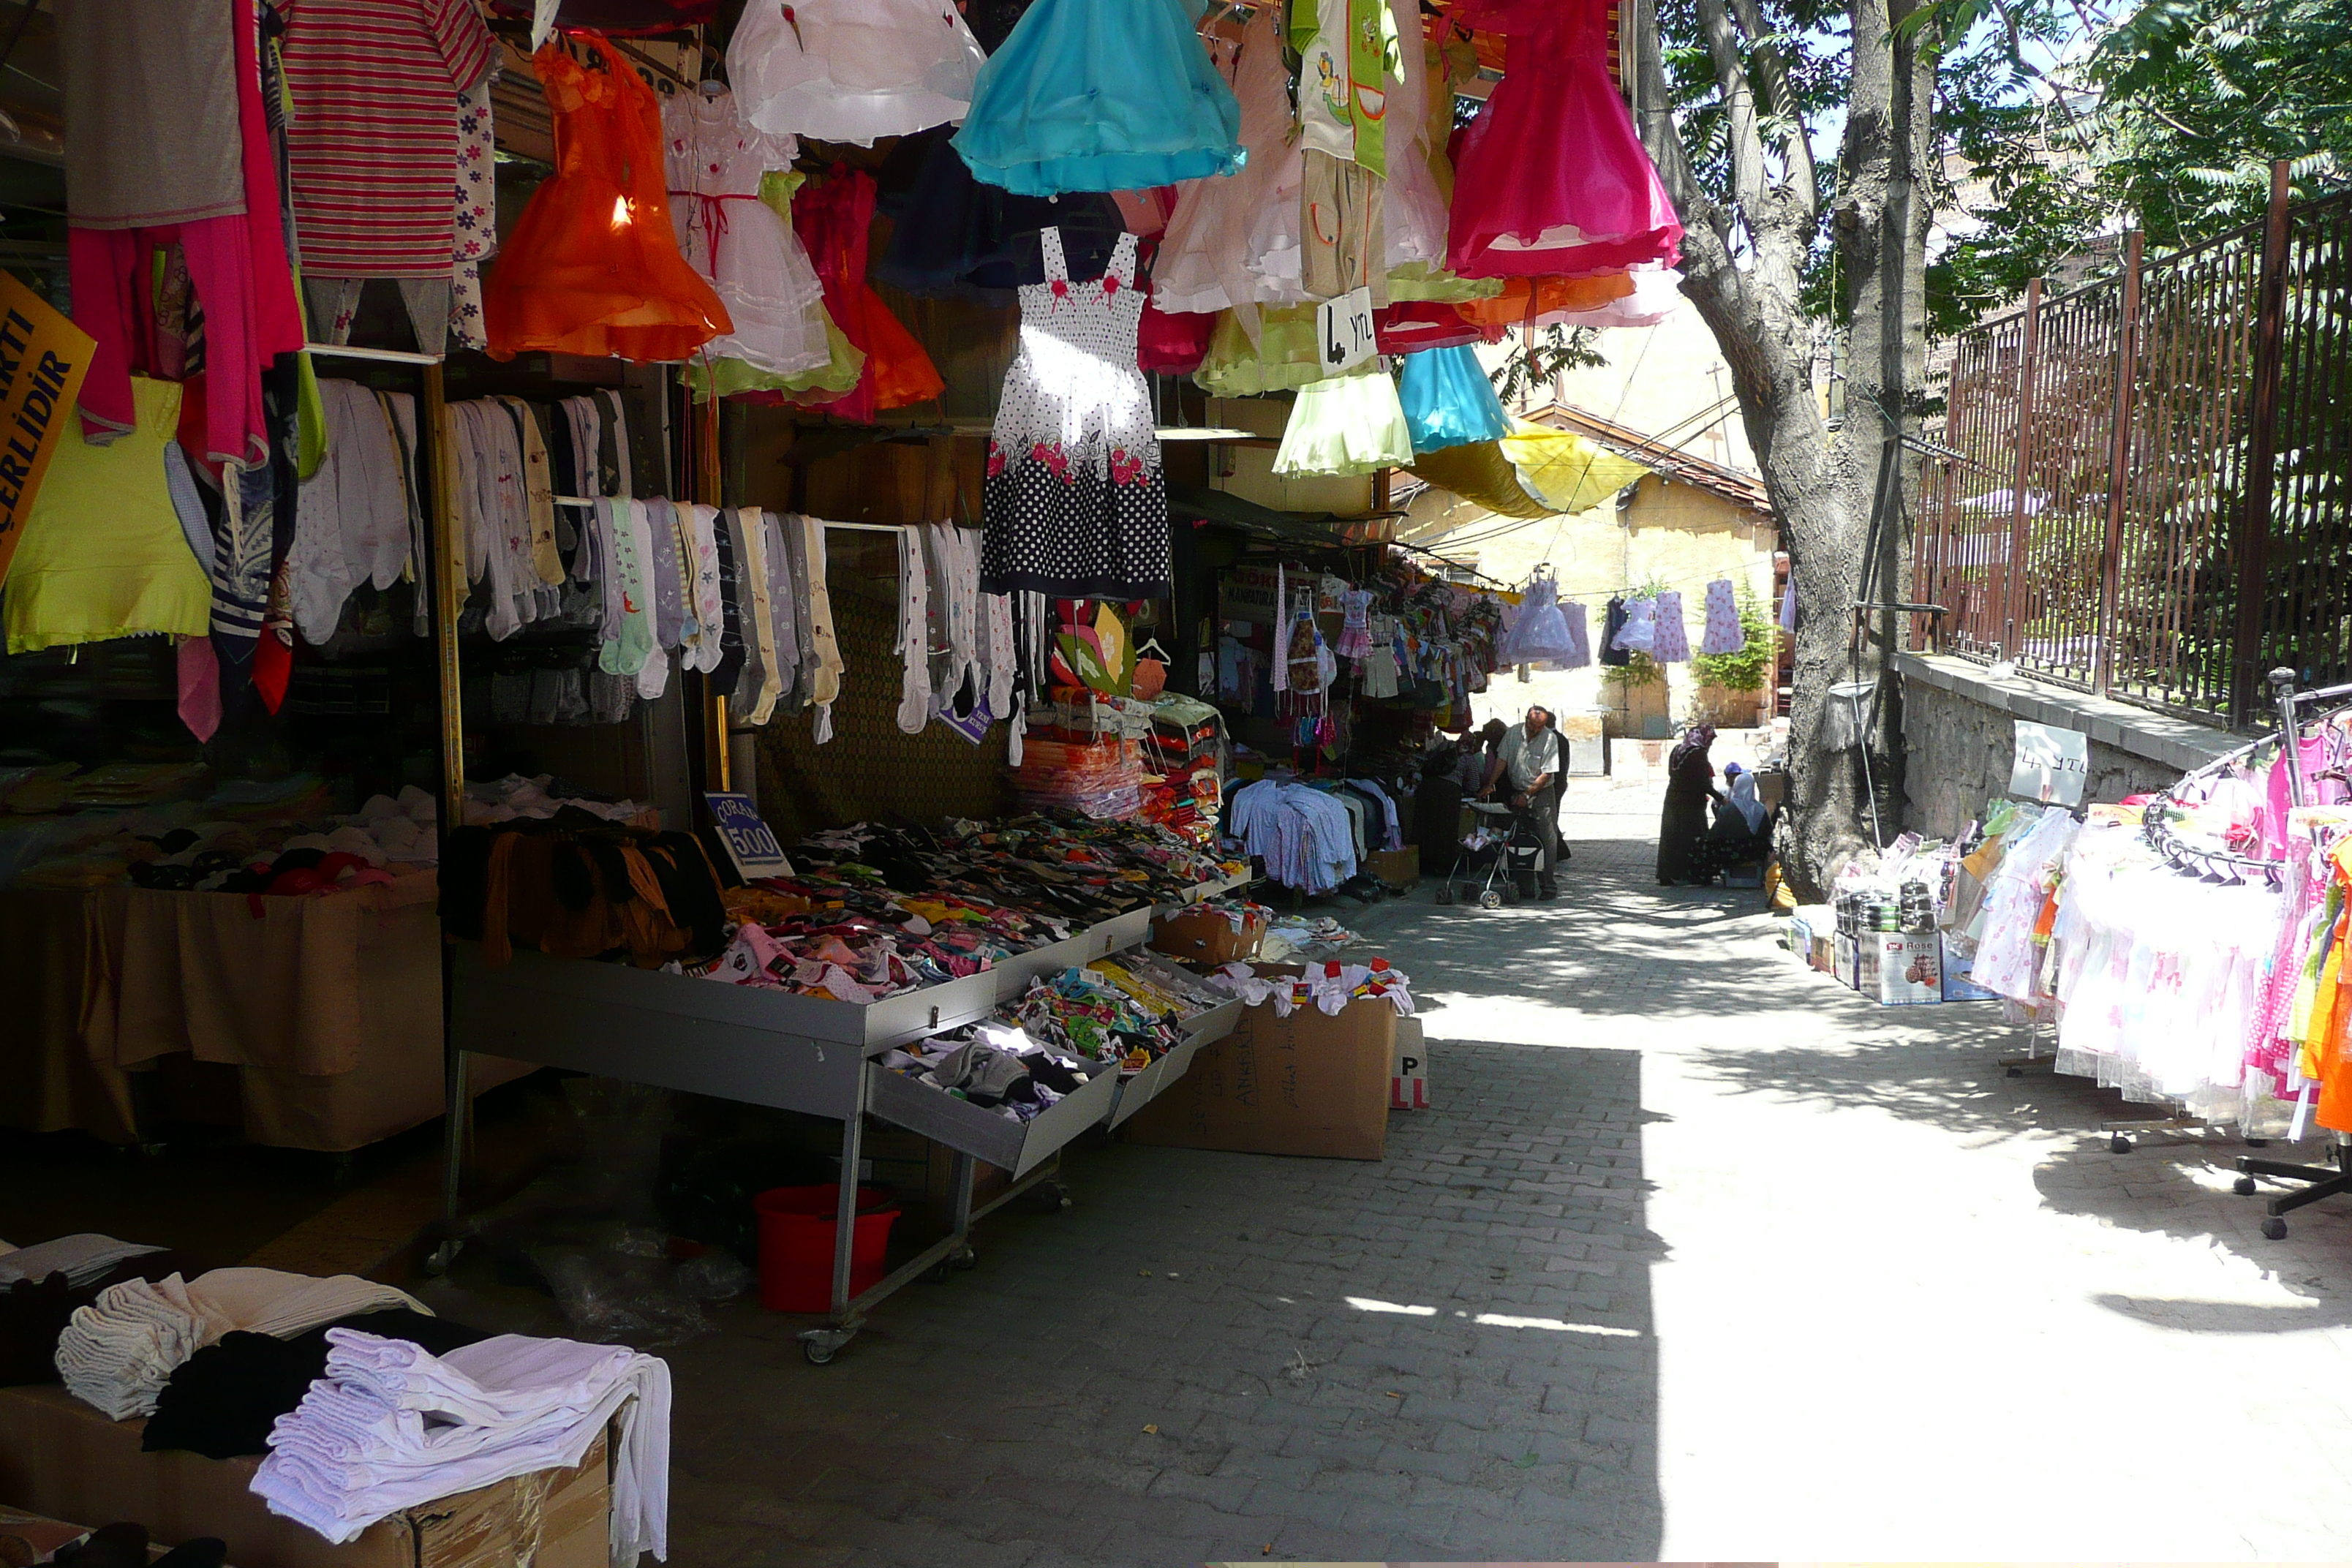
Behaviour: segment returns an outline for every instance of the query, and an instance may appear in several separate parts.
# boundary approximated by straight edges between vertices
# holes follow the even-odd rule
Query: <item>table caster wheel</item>
[[[1444,887],[1436,891],[1433,901],[1440,907],[1451,907],[1454,902],[1454,895],[1451,887]]]
[[[1041,1183],[1030,1194],[1030,1202],[1036,1212],[1047,1215],[1056,1215],[1073,1207],[1073,1200],[1067,1188],[1057,1182]]]
[[[2011,1079],[2020,1079],[2024,1075],[2021,1067],[2011,1066],[2005,1069],[2005,1076]]]
[[[978,1261],[976,1251],[968,1247],[950,1256],[948,1263],[956,1271],[970,1271],[976,1268]]]
[[[803,1331],[799,1336],[803,1343],[804,1359],[811,1364],[822,1366],[831,1363],[856,1334],[856,1329],[818,1329]]]
[[[2286,1237],[2287,1227],[2283,1218],[2272,1216],[2262,1221],[2261,1231],[2265,1239],[2281,1240]]]
[[[2258,1190],[2256,1181],[2251,1176],[2241,1175],[2233,1183],[2232,1191],[2239,1195],[2253,1195]]]
[[[935,1284],[945,1282],[950,1275],[950,1263],[944,1259],[927,1269],[924,1276],[927,1281]]]
[[[1499,891],[1489,890],[1481,894],[1477,903],[1482,910],[1492,910],[1500,909],[1503,904],[1503,897]]]
[[[2123,1133],[2111,1134],[2110,1144],[2111,1152],[2116,1153],[2126,1153],[2131,1152],[2133,1147],[2131,1141]]]

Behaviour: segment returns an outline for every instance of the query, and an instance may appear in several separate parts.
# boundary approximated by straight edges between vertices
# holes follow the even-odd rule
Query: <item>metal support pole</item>
[[[455,476],[443,365],[436,361],[424,366],[423,426],[430,443],[431,488],[424,508],[431,547],[424,563],[432,595],[442,751],[442,784],[437,827],[445,866],[449,837],[464,822],[466,785],[458,623],[465,577],[464,538],[453,521],[460,514],[452,503]],[[456,1048],[455,950],[445,928],[440,946],[441,1007],[445,1058],[443,1221],[453,1228],[461,1210],[464,1170],[470,1139],[471,1102],[468,1053]],[[446,1237],[436,1260],[446,1266],[455,1244]]]
[[[2037,277],[2028,280],[2021,328],[2021,349],[2019,367],[2017,446],[2011,489],[2011,534],[2006,571],[2003,647],[2013,658],[2021,647],[2026,608],[2028,532],[2029,521],[2027,500],[2033,437],[2036,369],[2042,279]]]
[[[2249,719],[2257,686],[2252,673],[2264,662],[2266,650],[2261,646],[2263,608],[2267,598],[2267,563],[2284,334],[2290,167],[2286,160],[2274,161],[2263,235],[2252,364],[2250,443],[2235,547],[2237,602],[2232,717],[2242,722]]]
[[[836,1324],[845,1323],[849,1316],[853,1252],[858,1201],[863,1122],[867,1098],[866,1064],[860,1060],[854,1108],[844,1122],[833,1278],[832,1310]]]
[[[2311,803],[2309,783],[2305,777],[2300,754],[2300,735],[2294,689],[2298,676],[2294,669],[2281,668],[2270,671],[2269,679],[2280,719],[2280,736],[2287,769],[2292,805],[2299,807]]]
[[[977,1163],[971,1154],[956,1151],[952,1159],[950,1179],[950,1232],[960,1239],[967,1235],[971,1226]]]
[[[2103,697],[2111,690],[2115,667],[2115,644],[2119,620],[2122,532],[2131,471],[2130,454],[2137,375],[2144,245],[2144,234],[2135,229],[2127,235],[2120,307],[2105,539],[2103,543],[2101,614],[2094,679],[2095,689]]]

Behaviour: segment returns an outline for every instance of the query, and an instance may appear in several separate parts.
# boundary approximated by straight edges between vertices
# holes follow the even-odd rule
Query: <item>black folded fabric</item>
[[[294,1410],[311,1384],[325,1373],[328,1328],[340,1327],[412,1342],[436,1356],[492,1336],[486,1332],[403,1308],[352,1316],[284,1341],[267,1335],[235,1331],[197,1352],[173,1373],[143,1432],[142,1451],[184,1449],[222,1459],[267,1452],[267,1438],[278,1417]]]

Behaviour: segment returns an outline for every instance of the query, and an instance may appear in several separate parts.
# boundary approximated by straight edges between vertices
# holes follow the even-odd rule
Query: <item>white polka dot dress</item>
[[[1655,625],[1651,657],[1660,663],[1688,661],[1690,653],[1682,605],[1682,596],[1679,592],[1661,592],[1655,601]]]
[[[1145,295],[1134,286],[1136,241],[1123,235],[1101,279],[1070,280],[1057,227],[1041,230],[1046,280],[1020,288],[1023,320],[1018,352],[1006,377],[988,456],[982,590],[992,595],[1028,589],[1055,596],[1128,599],[1166,596],[1171,576],[1167,496],[1148,387],[1137,363],[1136,341]]]
[[[1706,596],[1706,623],[1699,650],[1703,655],[1720,656],[1742,652],[1746,646],[1746,636],[1739,620],[1733,583],[1727,579],[1718,579],[1709,584]]]

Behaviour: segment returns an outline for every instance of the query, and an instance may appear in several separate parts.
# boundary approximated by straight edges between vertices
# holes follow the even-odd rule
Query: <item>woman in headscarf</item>
[[[1734,867],[1762,861],[1769,846],[1765,835],[1769,816],[1759,795],[1754,775],[1734,761],[1725,765],[1726,793],[1714,805],[1714,825],[1696,863],[1701,873],[1708,881]]]
[[[1708,834],[1708,805],[1719,796],[1713,784],[1713,770],[1709,752],[1716,732],[1710,724],[1692,725],[1668,756],[1668,773],[1657,850],[1657,879],[1662,887],[1688,882],[1698,886],[1712,879],[1698,851]]]

